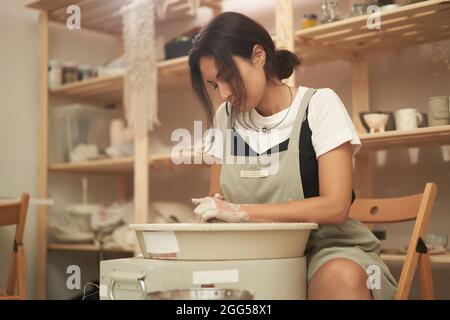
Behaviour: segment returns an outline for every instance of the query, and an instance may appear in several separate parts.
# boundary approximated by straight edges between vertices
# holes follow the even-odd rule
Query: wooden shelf
[[[450,145],[450,125],[443,126],[440,126],[421,128],[415,130],[395,131],[388,131],[381,133],[367,133],[359,135],[363,149],[388,149],[394,147],[410,147],[431,146]]]
[[[100,251],[100,246],[96,244],[90,243],[48,243],[47,249],[57,251],[81,251],[96,252]],[[125,249],[121,247],[107,247],[103,249],[103,250],[107,252],[116,252],[133,253],[133,250]]]
[[[450,144],[450,125],[441,126],[422,128],[414,130],[402,131],[389,131],[382,133],[364,134],[360,134],[363,150],[367,150],[388,149],[394,147],[405,147],[436,146]],[[111,158],[86,161],[74,163],[65,163],[51,164],[48,168],[50,172],[57,173],[87,173],[91,172],[100,173],[112,173],[129,172],[133,170],[133,157],[122,157],[120,158]],[[173,163],[169,154],[161,154],[148,156],[148,160],[151,170],[174,170],[177,165]],[[193,163],[193,154],[191,154],[191,163]]]
[[[101,76],[89,79],[66,84],[60,86],[49,90],[49,94],[55,94],[68,96],[81,99],[87,99],[95,102],[104,103],[111,103],[121,101],[123,96],[123,73],[117,73],[117,74]],[[184,56],[178,58],[166,60],[158,63],[158,84],[159,88],[164,88],[188,81],[188,56]]]
[[[82,13],[81,28],[112,34],[122,34],[122,17],[118,13],[121,8],[130,4],[133,0],[39,0],[29,2],[25,7],[44,11],[48,11],[50,21],[58,23],[65,24],[68,16],[65,9],[70,5],[78,5]],[[165,19],[161,21],[157,20],[157,24],[162,23],[168,23],[191,17],[189,4],[189,0],[173,0],[168,2],[167,13]],[[221,0],[202,0],[199,5],[210,7],[213,9],[219,9]]]
[[[450,38],[450,0],[429,0],[424,2],[420,2],[381,12],[381,29],[368,29],[367,24],[368,15],[354,17],[301,30],[295,32],[296,51],[305,63],[313,63],[336,59],[351,60],[358,54],[367,54],[380,51],[404,47],[442,40]]]
[[[49,90],[49,94],[56,94],[69,96],[84,99],[88,99],[97,102],[106,103],[110,103],[118,101],[122,98],[123,84],[123,74],[117,74],[113,75],[101,76],[89,79],[61,85],[62,86]]]
[[[74,163],[62,163],[49,165],[48,170],[53,173],[121,173],[132,172],[134,163],[132,157],[124,157],[120,158],[111,158],[86,161]],[[160,154],[162,155],[149,155],[148,160],[151,171],[159,171],[174,170],[178,165],[173,163],[170,155]],[[190,154],[192,165],[205,165],[204,163],[200,164],[194,164],[194,155]]]
[[[159,62],[158,63],[158,87],[170,87],[171,85],[184,84],[188,81],[190,83],[189,77],[188,56],[184,56]]]
[[[447,251],[447,253],[432,255],[430,255],[430,261],[434,263],[437,263],[450,264],[450,252]],[[387,262],[403,262],[405,259],[405,255],[403,254],[381,254],[381,259]]]

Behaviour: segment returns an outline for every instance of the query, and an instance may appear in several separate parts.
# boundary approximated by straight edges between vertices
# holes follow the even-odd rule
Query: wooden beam
[[[350,61],[354,60],[356,57],[354,53],[350,51],[343,50],[327,45],[323,45],[313,40],[309,40],[305,38],[299,37],[297,39],[297,44],[301,53],[302,51],[336,59],[338,59]]]
[[[72,4],[77,4],[78,0],[42,0],[38,1],[34,1],[25,6],[27,7],[44,11],[52,11],[62,7],[66,7]]]
[[[371,198],[373,195],[373,172],[372,167],[373,161],[371,152],[366,152],[360,151],[355,158],[355,178],[354,183],[356,196],[359,198]]]
[[[369,111],[370,107],[369,86],[369,73],[367,59],[366,57],[357,56],[352,63],[352,119],[358,133],[366,132],[359,119],[359,112]],[[355,160],[355,186],[357,197],[370,198],[373,196],[373,162],[372,155],[361,150]],[[368,227],[372,230],[374,226],[369,224]]]
[[[369,74],[367,58],[362,56],[357,56],[352,63],[352,119],[358,133],[364,133],[365,130],[361,123],[359,119],[359,112],[365,112],[370,110],[370,100],[369,91],[370,87],[369,78]]]
[[[213,12],[213,15],[214,17],[222,13],[223,9],[223,5],[222,0],[203,0],[201,4],[202,6],[206,6],[211,8]]]
[[[48,104],[48,12],[40,12],[38,20],[38,113],[37,156],[38,160],[37,177],[37,194],[38,198],[44,199],[48,198],[48,115],[49,113]],[[36,299],[46,299],[47,251],[47,206],[37,206],[37,217],[36,270]]]
[[[280,49],[285,49],[295,53],[294,31],[293,6],[292,0],[276,0],[276,14],[275,18],[276,30],[276,47]],[[288,85],[295,86],[295,72],[288,78],[286,82]]]

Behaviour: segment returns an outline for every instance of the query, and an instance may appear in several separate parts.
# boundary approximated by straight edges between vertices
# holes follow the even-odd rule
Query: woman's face
[[[246,94],[246,101],[239,101],[241,97],[236,96],[229,84],[220,79],[219,71],[217,68],[214,58],[206,56],[201,58],[199,64],[203,79],[211,86],[216,90],[218,90],[220,95],[223,100],[228,100],[233,106],[238,108],[240,112],[246,112],[258,106],[264,95],[267,83],[266,77],[264,71],[265,53],[261,46],[257,45],[254,48],[252,58],[250,61],[237,56],[233,56],[234,63],[239,71],[241,78],[243,82]]]

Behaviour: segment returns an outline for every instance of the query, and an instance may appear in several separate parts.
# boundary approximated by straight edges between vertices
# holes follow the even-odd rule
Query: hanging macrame
[[[137,127],[140,122],[139,120],[142,116],[147,115],[147,127],[151,132],[155,126],[160,125],[158,118],[157,83],[157,63],[155,37],[155,0],[134,0],[131,4],[121,9],[123,26],[124,51],[124,56],[126,67],[126,71],[124,79],[124,91],[125,115],[129,126],[136,134],[145,134],[145,130],[141,130]],[[158,0],[159,5],[164,5],[162,0]]]
[[[129,128],[139,135],[145,133],[136,126],[142,121],[137,121],[146,115],[147,119],[147,127],[151,132],[155,126],[160,125],[158,118],[157,79],[157,59],[155,35],[155,19],[163,20],[166,16],[169,5],[169,0],[134,0],[129,4],[121,9],[123,27],[124,57],[126,67],[126,71],[124,79],[124,92],[125,114]],[[188,9],[188,14],[192,15],[196,15],[201,0],[187,0]]]

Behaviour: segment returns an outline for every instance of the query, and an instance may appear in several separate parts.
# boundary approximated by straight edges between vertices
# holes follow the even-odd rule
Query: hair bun
[[[276,50],[276,69],[278,77],[281,80],[285,79],[290,77],[294,71],[295,68],[300,65],[300,59],[293,53],[287,50],[283,49],[281,50]]]

